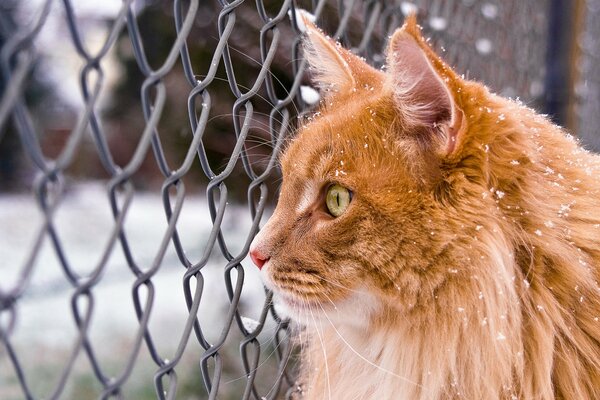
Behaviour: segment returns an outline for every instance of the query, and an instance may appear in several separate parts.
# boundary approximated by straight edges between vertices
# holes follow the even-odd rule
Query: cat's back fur
[[[297,319],[307,327],[300,332],[303,345],[302,396],[308,399],[600,399],[600,157],[587,151],[559,127],[520,103],[493,95],[481,84],[464,80],[445,65],[425,43],[413,19],[391,39],[387,72],[376,71],[348,52],[334,45],[312,26],[307,54],[322,87],[334,89],[324,100],[319,115],[302,129],[283,157],[284,184],[276,213],[252,246],[268,262],[263,270],[267,284],[283,297],[300,299]],[[352,189],[354,196],[346,214],[334,219],[318,215],[319,189],[334,181]],[[413,62],[406,55],[425,58]],[[422,75],[419,68],[431,68]]]

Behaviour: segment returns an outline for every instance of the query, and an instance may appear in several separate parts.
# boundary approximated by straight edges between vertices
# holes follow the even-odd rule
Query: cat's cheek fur
[[[381,311],[382,306],[378,298],[374,296],[366,286],[360,286],[352,290],[351,294],[346,298],[338,302],[333,306],[329,305],[323,312],[321,318],[325,318],[329,322],[337,326],[347,326],[356,329],[363,330],[368,329],[372,319]]]

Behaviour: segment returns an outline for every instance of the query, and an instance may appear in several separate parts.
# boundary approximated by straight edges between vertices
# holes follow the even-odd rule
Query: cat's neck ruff
[[[513,309],[518,302],[513,282],[514,278],[515,262],[502,237],[489,235],[486,239],[488,252],[483,270],[490,271],[500,283],[492,293],[485,290],[490,286],[483,283],[475,301],[463,303],[441,289],[438,293],[439,298],[429,305],[443,310],[439,319],[423,319],[422,315],[436,315],[434,310],[401,310],[390,304],[384,305],[362,289],[336,307],[327,307],[319,313],[311,310],[310,315],[296,318],[306,324],[308,350],[305,355],[304,399],[396,399],[418,400],[464,398],[509,398],[517,391],[511,386],[511,366],[523,365],[523,350],[521,346],[520,321]],[[494,278],[483,273],[477,279],[485,280]],[[495,360],[493,367],[487,362],[491,359]]]

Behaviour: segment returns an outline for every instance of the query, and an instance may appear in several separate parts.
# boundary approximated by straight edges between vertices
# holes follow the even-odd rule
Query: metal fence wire
[[[28,182],[32,195],[9,195],[16,201],[3,203],[3,216],[36,208],[39,212],[25,243],[11,244],[10,237],[19,234],[20,226],[1,225],[3,252],[0,256],[0,399],[113,398],[215,398],[278,399],[294,393],[292,325],[278,314],[269,292],[248,303],[243,298],[255,269],[246,259],[250,242],[265,219],[276,195],[278,155],[296,125],[315,105],[302,56],[300,31],[295,10],[302,8],[314,14],[320,27],[378,67],[383,64],[386,38],[414,11],[434,45],[459,72],[482,81],[498,92],[543,107],[550,0],[430,0],[416,1],[340,0],[224,1],[205,2],[198,0],[150,1],[124,0],[102,17],[102,35],[92,34],[90,11],[111,1],[33,0],[23,2],[7,0],[0,5],[0,65],[2,76],[0,107],[0,145],[15,144],[0,155],[6,161],[17,151],[23,155],[16,168],[18,180]],[[78,182],[91,177],[102,182],[104,191],[82,210],[84,216],[95,212],[97,203],[107,208],[105,235],[99,235],[83,221],[71,221],[79,242],[90,243],[94,253],[77,258],[75,248],[63,238],[61,216],[74,204],[71,200]],[[78,76],[71,76],[79,90],[75,108],[37,102],[49,70],[48,57],[60,60],[67,45],[71,48],[70,61],[80,66]],[[143,173],[150,168],[158,172],[162,210],[158,209],[160,241],[144,248],[132,233],[138,220],[131,220],[134,206],[152,186],[145,186]],[[106,111],[123,95],[111,80],[113,54],[129,54],[132,63],[120,73],[131,99],[140,130],[126,134],[112,120],[121,110]],[[129,309],[133,327],[119,345],[95,334],[94,329],[104,326],[109,333],[120,307]],[[182,294],[183,321],[155,326],[153,319],[163,300]],[[210,227],[202,237],[192,237],[182,229],[184,211],[190,204],[206,208],[207,213],[190,219]],[[184,150],[174,155],[165,149],[173,133],[168,126],[172,114],[184,116],[177,142]],[[123,303],[109,302],[113,294],[102,288],[113,278],[128,285]],[[28,325],[25,314],[33,309],[60,325],[47,327],[39,316]],[[160,289],[167,270],[176,277],[175,293]],[[43,294],[53,290],[66,294],[60,308]],[[48,281],[42,278],[54,261],[61,273]],[[210,147],[223,144],[225,157],[214,160]],[[259,158],[254,152],[258,128],[264,145]],[[47,29],[53,27],[63,34],[48,44]],[[152,9],[162,24],[149,26],[146,16]],[[32,339],[47,336],[48,347],[29,345]],[[49,136],[57,120],[62,121],[62,136]],[[246,215],[231,214],[239,201],[247,207]],[[217,300],[210,289],[216,284],[226,287]],[[68,350],[54,355],[52,344],[60,342]],[[101,173],[90,173],[91,153]],[[219,308],[208,321],[201,310]],[[141,381],[142,393],[130,388],[134,379]],[[61,92],[66,84],[61,83],[45,91]],[[108,314],[97,311],[107,302],[112,304]],[[7,183],[0,180],[0,191],[7,197]],[[210,264],[217,264],[218,275],[208,273]],[[30,219],[27,211],[10,221]],[[598,118],[597,106],[586,114]],[[591,58],[585,69],[598,68]],[[234,225],[239,218],[249,221],[246,225]],[[160,36],[160,25],[172,34]],[[24,207],[17,204],[25,198],[31,203]],[[173,108],[171,98],[178,99],[180,106]],[[239,64],[239,55],[252,63]],[[174,346],[163,346],[165,336]],[[238,370],[237,380],[227,373]],[[587,37],[586,47],[597,39]],[[246,193],[233,201],[234,193]],[[588,7],[598,8],[595,0]]]

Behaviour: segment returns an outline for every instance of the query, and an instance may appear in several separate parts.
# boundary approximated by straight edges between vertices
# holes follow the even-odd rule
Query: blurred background
[[[105,397],[141,399],[162,398],[282,398],[293,383],[295,361],[287,321],[271,306],[253,265],[246,256],[250,240],[272,211],[280,179],[275,162],[280,148],[315,107],[316,92],[303,68],[296,9],[309,10],[326,32],[379,68],[383,64],[386,39],[408,14],[418,11],[419,21],[435,48],[458,72],[541,111],[579,138],[589,150],[599,151],[600,69],[600,0],[428,0],[416,1],[350,0],[224,1],[108,0],[3,0],[0,4],[0,348],[0,399],[45,398],[86,399]]]

